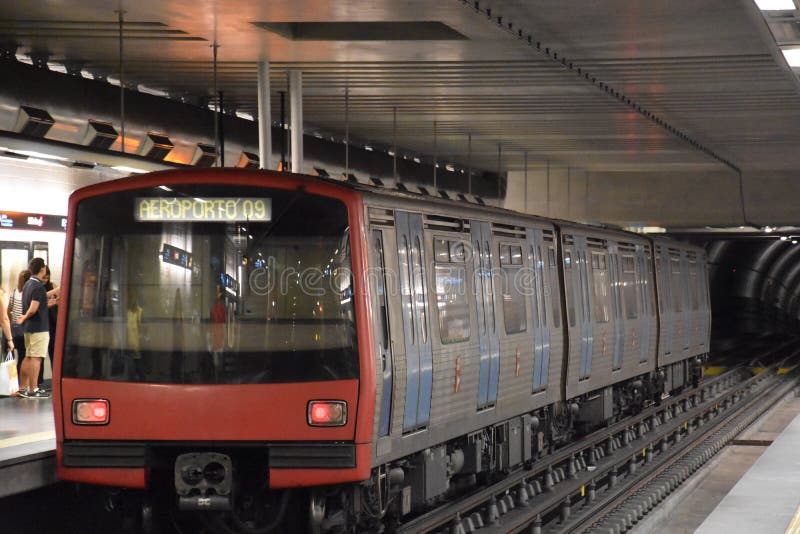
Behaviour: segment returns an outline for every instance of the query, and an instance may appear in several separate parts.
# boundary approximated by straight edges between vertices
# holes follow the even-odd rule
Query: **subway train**
[[[595,428],[620,419],[698,381],[709,345],[710,312],[705,252],[700,248],[666,239],[548,219],[446,198],[286,173],[229,169],[163,171],[85,187],[71,195],[53,384],[59,478],[109,488],[106,509],[125,510],[145,532],[161,517],[205,523],[214,532],[310,531],[315,532],[376,531],[404,520],[459,492],[526,465]]]

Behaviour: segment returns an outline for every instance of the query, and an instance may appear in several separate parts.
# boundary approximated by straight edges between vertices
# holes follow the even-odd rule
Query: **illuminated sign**
[[[161,254],[162,262],[183,267],[187,269],[191,269],[193,265],[193,258],[192,253],[165,243],[163,243]]]
[[[136,221],[181,222],[222,222],[245,221],[270,221],[272,212],[271,198],[219,198],[159,197],[145,198],[136,198],[134,205]]]
[[[47,231],[65,231],[67,224],[67,218],[62,216],[13,212],[0,212],[0,229],[38,230]]]

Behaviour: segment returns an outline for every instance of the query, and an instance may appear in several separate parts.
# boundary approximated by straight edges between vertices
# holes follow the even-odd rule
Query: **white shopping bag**
[[[19,391],[19,384],[16,361],[15,361],[13,352],[9,351],[7,355],[0,365],[0,395],[5,396],[13,396]]]

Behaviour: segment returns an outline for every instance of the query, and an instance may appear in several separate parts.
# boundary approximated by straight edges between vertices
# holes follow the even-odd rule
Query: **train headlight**
[[[108,423],[110,419],[110,405],[108,400],[104,399],[74,399],[72,405],[72,423],[82,425],[104,425]]]
[[[307,420],[309,425],[314,426],[342,426],[346,424],[347,420],[347,404],[345,401],[333,400],[313,400],[308,403]]]

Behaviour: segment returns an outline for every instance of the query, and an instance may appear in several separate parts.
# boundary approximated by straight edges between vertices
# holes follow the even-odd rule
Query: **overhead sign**
[[[161,256],[163,262],[182,267],[187,269],[191,269],[193,265],[193,257],[192,253],[165,243],[162,246]]]
[[[67,219],[65,216],[48,215],[28,213],[8,212],[0,212],[0,229],[38,230],[45,231],[66,231]]]
[[[230,198],[208,197],[200,198],[178,197],[140,197],[135,199],[134,208],[136,221],[167,222],[216,222],[257,221],[266,222],[271,220],[272,208],[270,198]]]

